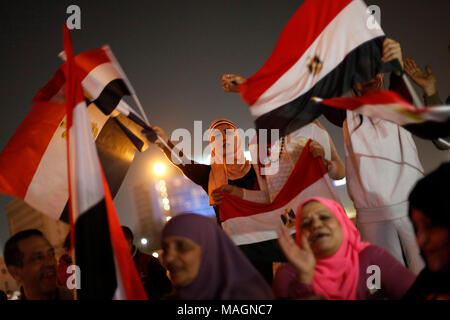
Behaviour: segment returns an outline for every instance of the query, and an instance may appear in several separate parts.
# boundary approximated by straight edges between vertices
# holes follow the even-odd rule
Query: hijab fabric
[[[301,210],[305,204],[311,201],[315,201],[319,202],[328,208],[334,215],[338,221],[343,231],[343,239],[340,247],[336,253],[330,257],[321,259],[316,257],[316,264],[314,273],[312,286],[315,293],[321,295],[330,300],[355,300],[356,296],[360,270],[359,266],[359,253],[371,244],[370,243],[361,241],[359,233],[352,221],[348,218],[346,213],[340,204],[333,200],[317,197],[312,197],[302,202],[298,207],[296,217],[297,239],[297,243],[300,247],[300,214]]]
[[[222,161],[222,163],[215,163],[215,150],[222,150],[223,145],[217,145],[211,148],[211,170],[209,175],[208,190],[210,205],[215,205],[214,201],[211,195],[214,190],[228,183],[228,180],[236,180],[245,176],[251,170],[251,165],[248,160],[245,159],[244,150],[242,143],[242,140],[237,132],[234,133],[237,138],[237,146],[236,150],[228,151],[234,153],[233,159],[236,159],[236,163],[229,164],[225,163],[227,161]],[[231,126],[235,129],[237,129],[232,121],[225,119],[217,119],[210,125],[210,141],[212,135],[219,125],[223,124],[227,124]],[[222,139],[226,139],[226,137],[222,137]]]
[[[169,236],[179,236],[187,238],[198,244],[201,248],[201,261],[198,274],[194,281],[186,287],[177,288],[176,298],[183,300],[231,300],[236,299],[251,300],[255,299],[260,300],[274,299],[270,287],[241,251],[215,222],[201,215],[184,213],[172,218],[165,226],[162,233],[162,238]]]

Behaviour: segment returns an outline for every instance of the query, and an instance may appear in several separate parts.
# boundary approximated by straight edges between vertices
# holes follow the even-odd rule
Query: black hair
[[[134,236],[130,228],[126,226],[122,226],[122,229],[126,238],[131,240],[132,242],[134,238]]]
[[[448,186],[450,182],[450,162],[448,162],[443,164],[437,169],[432,172],[425,177],[419,180],[409,195],[409,215],[411,216],[413,208],[420,210],[426,217],[430,219],[432,224],[436,226],[443,226],[450,229],[450,209],[449,188]]]
[[[4,259],[6,266],[10,266],[23,267],[23,254],[18,247],[18,243],[22,240],[24,240],[34,236],[38,236],[46,239],[41,231],[34,229],[29,229],[18,232],[14,235],[8,239],[5,245],[4,250]]]

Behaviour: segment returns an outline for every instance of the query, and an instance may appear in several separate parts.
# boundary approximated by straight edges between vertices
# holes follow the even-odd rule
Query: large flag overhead
[[[327,172],[321,160],[312,156],[309,150],[309,141],[304,148],[297,163],[285,184],[272,203],[258,203],[245,200],[226,193],[222,193],[225,199],[220,206],[220,217],[224,231],[230,236],[236,245],[243,245],[254,244],[278,238],[277,231],[282,222],[291,229],[292,234],[295,232],[295,213],[300,203],[308,197],[319,195],[323,197],[339,201]]]
[[[34,106],[0,154],[0,192],[20,198],[37,210],[54,218],[62,217],[67,221],[68,186],[65,177],[67,170],[66,152],[67,124],[64,107],[66,78],[62,66],[53,77],[33,98]],[[119,78],[120,72],[112,70],[114,66],[103,49],[98,49],[83,53],[75,58],[84,84],[84,93],[101,105],[102,109],[98,108],[94,103],[90,103],[87,109],[91,124],[91,129],[94,136],[104,170],[112,195],[115,196],[119,189],[137,150],[142,151],[149,146],[141,132],[143,123],[142,119],[122,100],[123,94],[130,91],[123,89],[124,81]]]
[[[64,24],[64,47],[67,54],[67,62],[65,66],[66,80],[67,141],[70,211],[75,223],[75,243],[76,263],[81,269],[81,287],[78,291],[78,299],[143,299],[147,298],[121,228],[107,184],[103,174],[92,133],[90,122],[80,80],[79,70],[74,62],[72,45],[68,28]]]
[[[450,137],[450,106],[446,105],[420,108],[415,107],[406,101],[399,95],[392,91],[380,91],[373,93],[362,96],[348,98],[314,99],[324,105],[335,107],[352,111],[371,117],[377,118],[393,122],[405,128],[413,134],[425,139],[436,139],[440,137]]]
[[[251,114],[256,118],[255,123],[257,128],[280,129],[283,136],[309,123],[320,115],[323,108],[310,100],[314,95],[326,98],[340,96],[349,91],[354,83],[368,81],[378,73],[401,69],[397,62],[385,64],[381,61],[384,34],[380,26],[375,24],[369,28],[367,22],[369,17],[366,6],[362,0],[306,0],[285,26],[271,55],[261,69],[240,86],[241,97],[250,107]]]

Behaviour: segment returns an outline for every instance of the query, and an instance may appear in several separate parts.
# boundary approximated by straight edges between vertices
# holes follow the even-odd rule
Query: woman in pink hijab
[[[332,300],[343,300],[368,299],[378,297],[387,297],[393,299],[400,299],[415,281],[415,275],[407,269],[384,249],[378,246],[361,241],[359,233],[340,205],[335,201],[318,197],[312,197],[300,204],[296,215],[297,237],[296,242],[282,226],[279,236],[280,245],[290,263],[280,268],[277,273],[272,288],[277,299],[302,299],[314,297],[319,297]]]

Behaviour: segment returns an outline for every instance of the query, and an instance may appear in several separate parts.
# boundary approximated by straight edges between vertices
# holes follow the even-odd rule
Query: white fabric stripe
[[[121,78],[120,74],[119,74],[114,66],[111,62],[107,62],[109,63],[104,63],[100,65],[95,68],[83,79],[82,84],[83,88],[88,91],[90,97],[88,98],[92,101],[98,98],[101,93],[107,84],[113,80]]]
[[[42,157],[37,169],[28,187],[24,200],[35,209],[55,219],[59,219],[68,199],[67,169],[66,119],[65,116],[62,122],[55,132],[49,143],[45,152]],[[97,137],[108,118],[95,105],[91,104],[87,109],[93,130]]]
[[[258,117],[292,101],[304,94],[334,69],[343,61],[347,54],[360,45],[367,41],[384,35],[382,28],[369,30],[367,26],[367,14],[365,14],[366,7],[364,3],[358,0],[352,2],[338,14],[322,32],[295,64],[268,89],[263,93],[255,103],[249,108],[253,116]],[[317,56],[323,63],[322,69],[318,75],[311,74],[308,67],[311,58]]]
[[[126,292],[125,291],[122,280],[120,270],[118,266],[117,260],[114,251],[114,257],[115,273],[116,277],[117,287],[114,294],[113,299],[114,300],[127,300]]]
[[[318,196],[332,199],[339,202],[339,199],[335,192],[330,179],[326,173],[322,178],[317,181],[304,190],[295,197],[285,206],[277,210],[245,217],[240,217],[229,219],[222,223],[223,229],[232,239],[236,245],[248,244],[270,240],[278,238],[277,230],[282,223],[280,216],[286,211],[292,210],[296,212],[297,208],[302,201],[310,197]],[[295,232],[295,226],[291,228],[291,233]]]
[[[392,104],[367,104],[353,110],[353,112],[360,113],[366,116],[371,117],[378,118],[393,122],[403,126],[404,125],[429,121],[446,122],[450,117],[450,106],[436,106],[425,112],[418,114],[409,113],[404,111],[404,106],[394,103]]]
[[[62,124],[57,128],[46,149],[40,161],[37,169],[28,187],[24,200],[35,209],[55,219],[59,219],[68,199],[67,170],[67,155],[65,117],[64,118]]]
[[[92,133],[92,126],[89,120],[88,114],[85,102],[84,101],[76,105],[73,111],[73,124],[70,129],[70,170],[73,206],[74,220],[81,214],[85,212],[104,198],[104,193],[99,161],[95,144]]]

